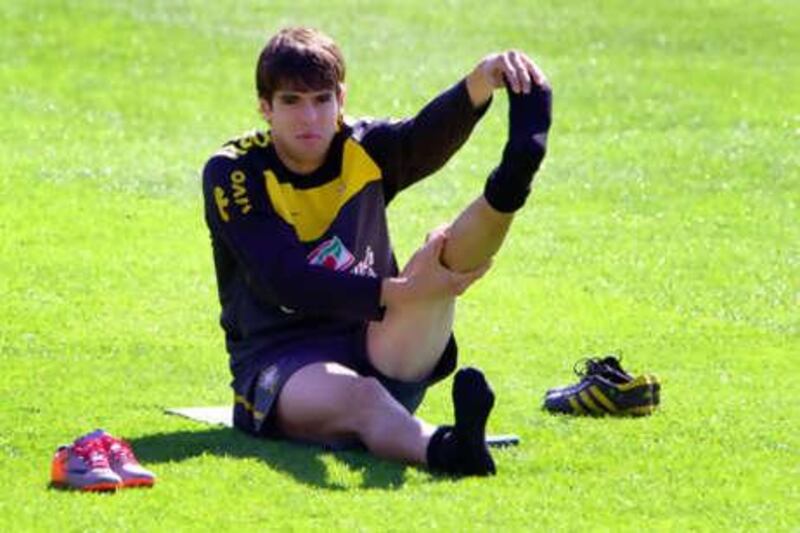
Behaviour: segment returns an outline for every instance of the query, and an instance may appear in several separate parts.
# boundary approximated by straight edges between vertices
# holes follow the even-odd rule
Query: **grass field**
[[[137,1],[40,1],[0,3],[0,191],[0,530],[90,530],[437,529],[800,530],[799,339],[800,267],[800,4],[791,0],[483,2]],[[350,452],[339,453],[258,440],[161,414],[166,406],[224,404],[231,400],[207,230],[203,222],[199,172],[206,158],[226,139],[259,124],[252,87],[255,57],[271,31],[292,22],[319,26],[339,40],[348,60],[349,115],[402,116],[413,113],[431,97],[467,73],[482,55],[513,46],[529,51],[553,80],[556,116],[548,159],[493,271],[461,300],[457,325],[463,363],[483,367],[499,395],[490,431],[521,435],[521,447],[497,452],[498,477],[452,481]],[[389,211],[395,246],[402,262],[434,225],[452,218],[480,190],[504,143],[506,102],[501,94],[467,146],[442,172],[398,198]],[[571,364],[581,356],[622,350],[627,368],[657,373],[663,380],[663,408],[651,418],[634,420],[570,419],[548,416],[539,409],[546,388],[574,380]],[[106,496],[48,490],[49,460],[57,445],[97,427],[129,438],[143,463],[160,475],[156,488]],[[450,418],[449,381],[431,391],[420,414],[436,423]]]

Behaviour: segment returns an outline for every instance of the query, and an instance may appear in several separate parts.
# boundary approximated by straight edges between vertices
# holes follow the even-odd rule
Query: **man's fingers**
[[[520,82],[520,88],[523,93],[529,93],[531,89],[531,83],[532,74],[529,70],[529,65],[523,60],[524,54],[516,51],[510,51],[508,54],[510,63],[511,63],[515,71],[517,77]]]
[[[488,259],[485,263],[474,270],[463,274],[471,278],[470,283],[474,282],[482,277],[488,272],[491,267],[492,263],[492,259]]]
[[[428,237],[427,241],[420,250],[425,255],[438,261],[441,256],[444,244],[447,236],[444,231],[440,232],[434,231]]]
[[[450,224],[441,224],[426,234],[425,243],[426,243],[436,236],[442,235],[446,238],[448,234],[450,228]]]
[[[463,294],[477,279],[477,278],[473,276],[464,275],[460,275],[453,285],[454,291],[454,295],[459,296]]]
[[[492,265],[492,261],[490,258],[489,260],[474,271],[472,271],[476,274],[476,279],[478,279],[482,277],[489,271]]]
[[[499,58],[504,78],[508,83],[511,89],[515,93],[519,93],[521,89],[521,82],[515,69],[509,53],[502,53]]]
[[[476,281],[482,277],[491,268],[491,259],[473,271],[462,273],[453,273],[454,278],[453,283],[454,291],[456,295],[460,295]]]
[[[517,93],[529,93],[535,84],[543,88],[549,88],[549,83],[543,72],[525,53],[515,50],[510,50],[499,55],[496,60],[499,64],[502,74],[512,92]]]
[[[549,82],[543,71],[525,54],[521,54],[520,60],[524,63],[528,72],[529,72],[534,83],[539,86],[545,88],[549,88]]]

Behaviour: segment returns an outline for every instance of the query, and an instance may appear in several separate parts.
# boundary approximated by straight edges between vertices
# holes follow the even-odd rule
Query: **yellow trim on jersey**
[[[241,404],[247,411],[252,413],[255,420],[260,421],[266,417],[266,413],[256,410],[252,404],[246,400],[246,398],[240,395],[234,395],[234,399],[235,403]]]
[[[254,409],[252,404],[243,396],[238,394],[234,394],[234,402],[242,404],[245,409],[249,411],[251,411]]]
[[[346,139],[343,150],[342,167],[340,176],[325,184],[308,189],[297,189],[289,183],[280,183],[272,170],[264,171],[267,193],[276,212],[285,222],[293,226],[299,239],[304,242],[314,241],[324,234],[337,217],[342,207],[368,184],[381,179],[381,172],[378,166],[361,146],[351,139]]]
[[[244,155],[253,147],[266,147],[271,141],[269,135],[259,131],[254,130],[244,134],[223,146],[213,155],[220,156],[235,160]]]

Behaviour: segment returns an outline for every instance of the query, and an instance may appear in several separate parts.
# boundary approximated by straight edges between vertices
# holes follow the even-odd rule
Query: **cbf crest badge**
[[[323,267],[337,271],[342,271],[347,269],[355,263],[356,259],[354,255],[348,250],[338,236],[335,236],[322,243],[309,253],[307,257],[309,264]]]

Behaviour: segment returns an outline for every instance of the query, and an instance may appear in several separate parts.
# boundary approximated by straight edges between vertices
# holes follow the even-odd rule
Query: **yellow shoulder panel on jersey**
[[[253,130],[242,135],[226,144],[217,151],[214,155],[224,157],[235,160],[244,155],[253,147],[265,147],[270,143],[270,139],[268,135],[257,130]]]
[[[271,169],[264,172],[267,192],[275,210],[282,219],[293,227],[300,240],[308,243],[321,237],[337,217],[342,207],[368,184],[381,179],[381,172],[378,166],[360,145],[350,138],[344,144],[341,176],[321,186],[308,189],[296,189],[289,183],[280,183]]]

